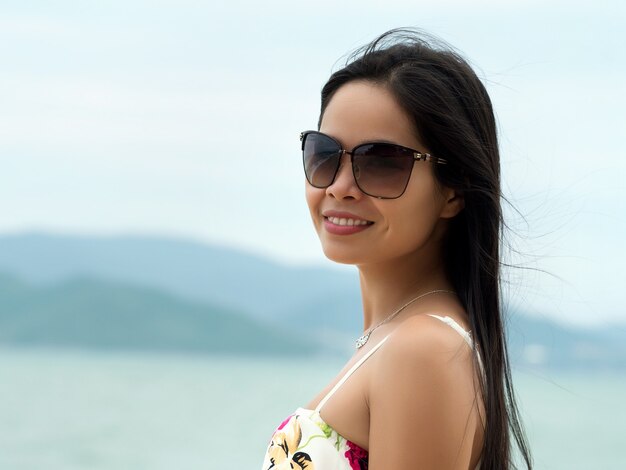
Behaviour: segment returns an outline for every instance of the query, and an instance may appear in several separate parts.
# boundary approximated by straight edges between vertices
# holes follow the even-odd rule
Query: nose
[[[358,198],[362,196],[362,194],[356,183],[352,168],[351,159],[351,155],[344,151],[343,152],[340,161],[340,165],[334,180],[332,184],[326,188],[326,194],[337,199],[342,199],[347,197]]]

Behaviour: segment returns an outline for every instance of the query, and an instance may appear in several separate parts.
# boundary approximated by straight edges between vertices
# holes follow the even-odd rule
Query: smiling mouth
[[[345,218],[333,217],[324,217],[324,219],[330,222],[335,225],[342,226],[355,226],[372,225],[374,222],[364,220],[360,219]]]

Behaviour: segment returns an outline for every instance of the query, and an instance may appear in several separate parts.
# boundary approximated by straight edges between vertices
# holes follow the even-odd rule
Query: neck
[[[398,309],[415,297],[433,290],[443,289],[454,290],[446,277],[441,256],[427,256],[420,251],[381,263],[358,265],[359,270],[363,309],[363,330],[365,331],[383,321]],[[392,321],[402,316],[409,310],[414,311],[428,309],[439,295],[450,295],[442,294],[427,295],[413,303],[395,317]]]

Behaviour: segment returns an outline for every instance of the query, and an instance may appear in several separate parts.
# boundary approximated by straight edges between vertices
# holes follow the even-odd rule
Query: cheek
[[[308,207],[312,217],[315,224],[317,224],[320,216],[321,209],[321,202],[324,196],[324,190],[312,187],[305,179],[305,196]]]
[[[397,214],[389,222],[385,245],[395,256],[405,255],[425,248],[431,244],[435,237],[435,230],[437,225],[436,218],[432,217],[432,211],[420,205],[414,204],[407,208],[401,213]]]
[[[420,187],[417,185],[403,195],[402,198],[406,197],[402,204],[398,206],[390,213],[388,229],[389,235],[397,239],[399,243],[405,246],[413,246],[420,245],[428,241],[436,228],[439,219],[440,207],[440,202],[437,198],[433,187],[426,184]]]

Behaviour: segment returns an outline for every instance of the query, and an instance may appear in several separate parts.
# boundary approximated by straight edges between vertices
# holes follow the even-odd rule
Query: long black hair
[[[481,465],[482,470],[498,470],[514,468],[513,439],[527,468],[532,469],[532,460],[515,400],[502,317],[500,244],[505,226],[501,204],[500,163],[496,125],[491,101],[483,84],[466,60],[448,44],[418,30],[402,28],[388,31],[350,55],[345,66],[333,74],[322,89],[319,125],[329,101],[341,86],[351,81],[362,80],[381,85],[388,89],[413,122],[417,136],[432,154],[447,159],[450,164],[433,166],[439,184],[455,189],[464,196],[465,208],[451,220],[443,244],[444,261],[446,273],[469,316],[469,321],[477,349],[483,358],[485,379],[479,386],[485,407],[485,428]]]

